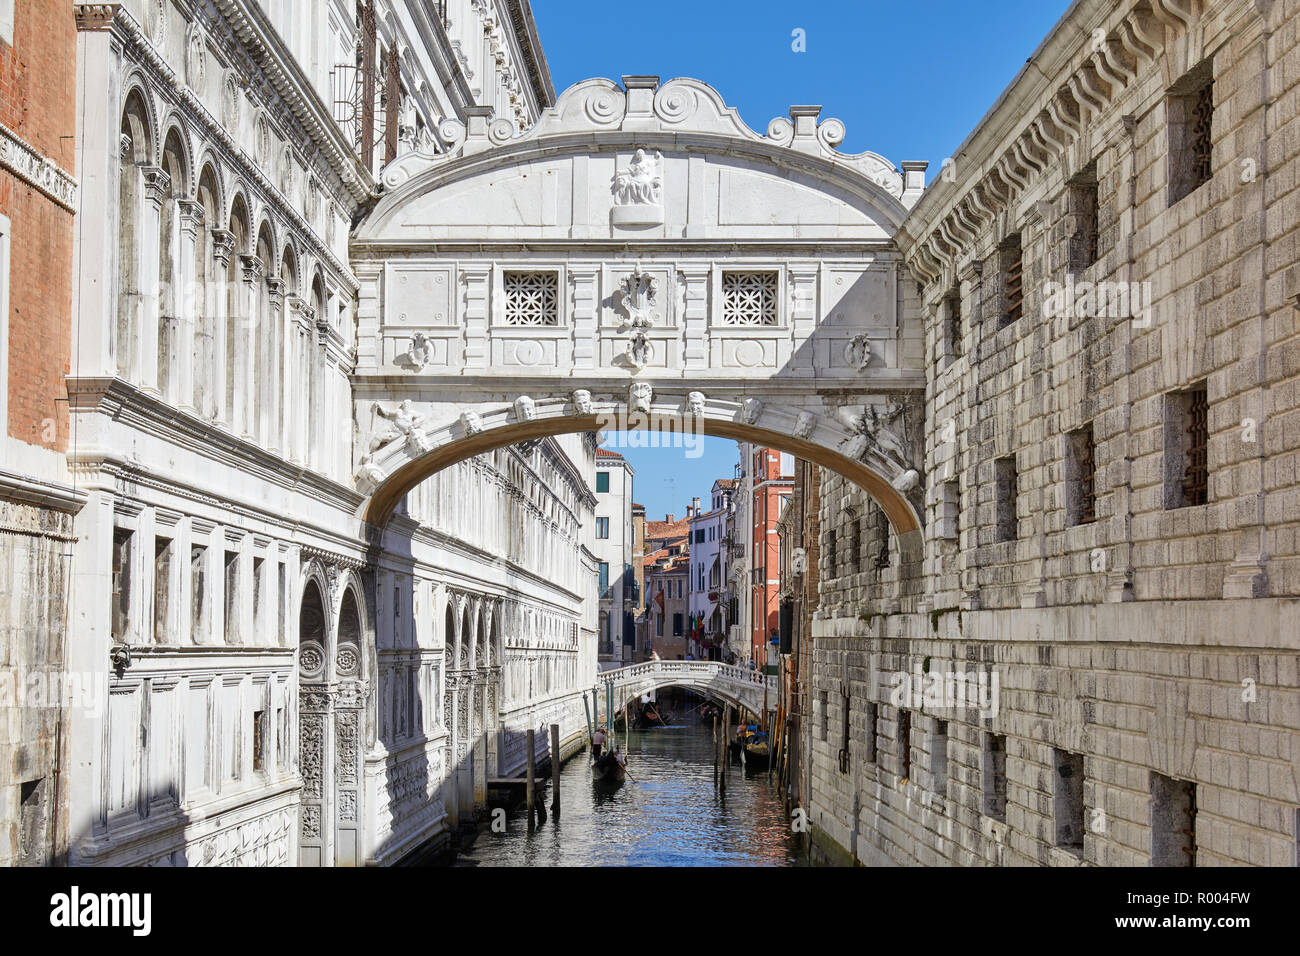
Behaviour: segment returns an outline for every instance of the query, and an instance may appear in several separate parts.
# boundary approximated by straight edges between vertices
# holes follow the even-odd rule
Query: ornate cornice
[[[71,414],[102,413],[125,426],[160,439],[166,443],[229,465],[257,478],[286,489],[300,491],[329,506],[352,513],[364,499],[356,491],[321,474],[293,464],[251,442],[238,437],[209,421],[171,406],[159,398],[117,377],[70,377],[66,379]],[[82,447],[67,454],[72,473],[90,479],[101,473],[129,475],[131,481],[156,486],[199,501],[229,506],[228,502],[195,489],[188,492],[160,479],[150,479],[146,465],[126,459],[117,449]],[[267,515],[249,510],[247,514]]]
[[[960,240],[974,229],[977,237],[1068,155],[1075,143],[1085,138],[1100,116],[1156,61],[1165,47],[1196,28],[1204,12],[1205,0],[1155,0],[1154,4],[1129,3],[1127,9],[1112,9],[1110,4],[1076,2],[1048,36],[980,124],[953,153],[978,170],[976,176],[937,181],[919,201],[896,235],[911,272],[928,286],[974,249]]]
[[[298,236],[317,259],[329,267],[335,279],[354,293],[360,288],[352,269],[338,258],[305,218],[262,170],[257,160],[239,145],[226,125],[212,114],[177,71],[163,59],[139,24],[127,10],[115,5],[111,28],[119,41],[136,62],[146,67],[171,99],[188,110],[203,135],[237,171],[241,179],[283,219],[293,226]],[[350,153],[340,157],[323,148],[321,140],[314,135],[311,127],[304,128],[340,180],[358,208],[372,198],[373,181]],[[363,178],[360,186],[350,181],[351,167]],[[289,57],[279,68],[300,71]],[[328,124],[342,144],[341,132],[331,118]]]
[[[0,123],[0,166],[33,186],[57,204],[70,212],[76,212],[77,194],[77,183],[75,179],[50,159],[44,156],[9,128]]]

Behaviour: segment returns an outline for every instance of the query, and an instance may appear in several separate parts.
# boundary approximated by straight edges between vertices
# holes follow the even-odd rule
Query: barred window
[[[774,326],[778,324],[777,300],[778,296],[778,274],[774,272],[724,272],[722,278],[723,303],[722,324],[739,326],[750,325]]]
[[[1018,478],[1015,455],[995,459],[996,505],[996,540],[1000,542],[1015,540],[1018,535],[1017,499],[1018,495]]]
[[[959,286],[954,286],[944,298],[942,303],[944,347],[946,358],[950,361],[961,355],[962,331],[961,296]]]
[[[1071,181],[1068,194],[1069,212],[1074,218],[1074,232],[1069,238],[1068,249],[1069,269],[1076,273],[1091,266],[1099,257],[1099,196],[1096,161],[1094,161]]]
[[[508,272],[503,273],[503,289],[505,301],[504,318],[508,326],[555,326],[559,325],[558,302],[558,275],[554,272]]]
[[[1093,425],[1089,424],[1072,431],[1068,434],[1069,454],[1068,470],[1069,490],[1067,505],[1069,524],[1075,525],[1093,522],[1096,516],[1095,503],[1095,482],[1096,470]]]
[[[1210,180],[1213,169],[1213,142],[1212,129],[1214,106],[1212,62],[1207,59],[1191,70],[1170,88],[1166,104],[1169,151],[1168,155],[1169,205],[1173,205]]]
[[[1169,509],[1207,504],[1208,498],[1208,396],[1206,384],[1202,382],[1185,391],[1169,393],[1166,397],[1165,422],[1165,507]]]
[[[1008,239],[1000,251],[1003,299],[1003,308],[999,327],[1004,327],[1016,321],[1021,317],[1023,306],[1023,255],[1020,235],[1016,234]]]

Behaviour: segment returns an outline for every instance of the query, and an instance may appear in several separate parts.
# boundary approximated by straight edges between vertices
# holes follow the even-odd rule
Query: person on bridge
[[[592,754],[593,758],[599,758],[603,750],[606,739],[606,735],[603,728],[597,728],[592,738]]]

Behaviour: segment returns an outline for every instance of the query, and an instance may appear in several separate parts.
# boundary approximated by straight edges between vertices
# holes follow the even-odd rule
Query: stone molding
[[[0,124],[0,166],[31,185],[64,209],[75,213],[77,201],[77,181],[48,157],[44,156],[4,124]]]

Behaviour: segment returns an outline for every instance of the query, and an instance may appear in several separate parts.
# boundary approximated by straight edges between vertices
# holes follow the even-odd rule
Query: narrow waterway
[[[551,797],[549,784],[541,789],[549,817],[529,835],[526,816],[520,807],[510,811],[504,834],[484,825],[471,845],[462,849],[455,866],[790,866],[806,864],[807,853],[794,833],[766,772],[748,774],[737,764],[730,768],[725,793],[714,786],[713,729],[683,718],[651,730],[633,730],[624,748],[628,755],[629,779],[617,787],[593,783],[587,753],[576,754],[561,770],[561,819],[549,815]]]

